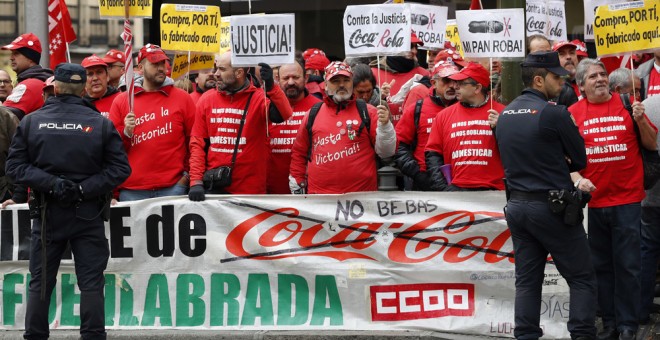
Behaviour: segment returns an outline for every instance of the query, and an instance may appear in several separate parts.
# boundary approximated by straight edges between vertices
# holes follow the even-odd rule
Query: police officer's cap
[[[569,75],[569,72],[561,66],[557,52],[543,51],[538,51],[527,55],[524,61],[521,65],[522,67],[545,68],[550,72],[560,76],[564,76]]]
[[[79,64],[67,63],[61,63],[56,66],[54,73],[54,80],[65,83],[86,83],[86,72],[84,68]]]

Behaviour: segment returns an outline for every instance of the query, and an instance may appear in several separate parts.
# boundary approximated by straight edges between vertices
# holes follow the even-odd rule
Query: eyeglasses
[[[468,85],[476,86],[477,84],[476,82],[466,81],[458,81],[456,84],[457,86],[462,87]]]
[[[12,83],[12,81],[10,80],[0,80],[0,85],[11,85]]]

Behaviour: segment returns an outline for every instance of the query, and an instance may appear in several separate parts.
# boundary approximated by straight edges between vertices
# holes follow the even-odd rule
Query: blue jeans
[[[654,291],[656,279],[656,273],[658,266],[658,260],[660,257],[660,207],[642,207],[642,212],[641,219],[642,223],[641,236],[641,276],[640,274],[641,286],[640,320],[648,319],[652,309],[654,297]]]
[[[148,190],[134,190],[126,189],[120,190],[119,201],[133,201],[159,197],[174,196],[186,195],[188,191],[188,187],[182,185],[176,184],[171,187],[158,189]]]
[[[638,327],[640,293],[641,251],[640,241],[641,219],[641,203],[635,203],[603,208],[588,208],[589,226],[588,230],[589,242],[598,283],[598,302],[602,315],[603,327],[617,328],[620,332],[626,329],[636,331]]]
[[[563,221],[563,217],[550,211],[547,201],[531,201],[512,199],[507,203],[506,218],[507,224],[511,233],[515,257],[515,327],[514,334],[517,339],[538,339],[544,334],[539,325],[542,294],[542,287],[548,254],[551,254],[556,267],[569,286],[570,298],[570,309],[567,327],[572,337],[584,336],[592,338],[596,335],[595,319],[596,287],[596,279],[589,252],[587,238],[583,227],[566,225]]]

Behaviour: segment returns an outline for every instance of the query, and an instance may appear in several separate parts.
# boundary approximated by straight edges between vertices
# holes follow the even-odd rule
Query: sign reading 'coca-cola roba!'
[[[464,53],[464,57],[481,58],[495,57],[496,58],[511,58],[524,57],[525,53],[525,28],[524,11],[521,7],[514,9],[479,10],[461,11],[456,11],[456,19],[462,46]]]
[[[401,55],[410,51],[411,31],[411,13],[410,6],[406,4],[390,4],[388,5],[370,5],[348,6],[345,11],[343,21],[345,48],[345,56],[350,57],[384,55]]]

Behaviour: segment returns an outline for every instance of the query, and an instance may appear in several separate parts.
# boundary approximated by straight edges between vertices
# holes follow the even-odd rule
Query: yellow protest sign
[[[458,27],[455,20],[447,20],[446,28],[446,32],[445,36],[446,40],[452,43],[458,53],[463,57],[463,50],[461,46],[461,43],[459,35]]]
[[[151,18],[152,14],[152,0],[99,0],[99,9],[101,18],[125,18],[125,6],[124,1],[129,1],[129,16],[133,18],[138,17],[147,18]]]
[[[169,4],[162,4],[160,17],[161,29],[161,47],[166,50],[175,51],[190,51],[204,53],[218,53],[220,46],[220,9],[216,6]]]
[[[402,3],[404,3],[404,0],[394,0],[393,3],[397,4]]]
[[[183,77],[187,73],[196,73],[202,70],[206,70],[213,69],[214,65],[214,55],[207,54],[191,53],[190,56],[190,62],[188,59],[188,54],[187,53],[183,54],[176,54],[173,59],[172,68],[171,78],[176,79]]]
[[[227,52],[231,50],[231,39],[230,22],[229,17],[222,17],[220,27],[220,54]]]
[[[660,33],[657,9],[659,0],[648,0],[646,1],[638,1],[599,6],[596,11],[594,21],[594,38],[598,56],[616,55],[626,53],[624,52],[651,50],[660,47]]]

